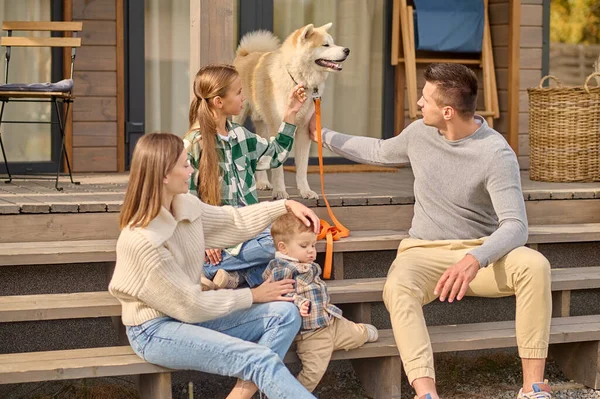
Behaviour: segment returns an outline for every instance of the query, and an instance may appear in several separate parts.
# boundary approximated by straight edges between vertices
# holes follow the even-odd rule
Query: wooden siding
[[[190,2],[190,62],[189,66],[190,92],[190,101],[194,98],[193,89],[193,84],[197,71],[203,66],[213,63],[231,63],[234,56],[231,45],[234,32],[237,28],[234,24],[234,0],[198,0]]]
[[[518,141],[518,156],[521,169],[529,169],[529,138],[528,134],[529,124],[528,99],[526,91],[528,87],[537,86],[541,78],[542,63],[543,21],[543,9],[542,0],[521,0],[520,45],[519,94]],[[500,118],[496,120],[495,127],[500,133],[506,135],[508,131],[508,87],[509,83],[508,74],[509,50],[508,46],[509,40],[509,0],[490,0],[490,18],[492,34],[492,39],[494,46],[494,57],[499,94]]]
[[[75,98],[72,119],[72,146],[73,168],[75,172],[115,172],[119,170],[118,158],[119,132],[123,127],[117,124],[121,112],[117,95],[118,81],[117,64],[122,54],[118,54],[117,45],[119,39],[117,33],[117,7],[122,7],[122,0],[65,0],[69,5],[72,21],[83,21],[82,46],[78,51],[75,62],[74,85]]]

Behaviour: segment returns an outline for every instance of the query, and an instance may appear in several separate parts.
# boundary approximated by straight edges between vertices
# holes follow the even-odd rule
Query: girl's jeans
[[[256,237],[244,243],[238,255],[232,256],[223,249],[222,256],[222,260],[218,265],[213,265],[209,262],[204,262],[204,273],[207,278],[212,280],[219,269],[227,271],[237,271],[240,275],[241,279],[245,280],[250,288],[257,286],[263,283],[262,275],[270,261],[274,259],[275,251],[273,240],[270,234],[270,228],[267,228]]]
[[[270,399],[296,399],[315,398],[292,375],[282,361],[301,325],[301,318],[297,308],[293,303],[283,302],[271,302],[263,304],[256,304],[248,309],[236,311],[222,318],[194,324],[183,323],[168,317],[161,317],[146,322],[138,326],[127,326],[127,336],[132,347],[136,354],[151,363],[174,369],[184,369],[235,377],[255,383]]]

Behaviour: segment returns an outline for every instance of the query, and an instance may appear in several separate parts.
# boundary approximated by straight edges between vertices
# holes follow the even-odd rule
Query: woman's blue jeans
[[[301,325],[301,319],[297,307],[291,302],[271,302],[263,304],[255,304],[251,308],[237,311],[218,319],[195,324],[183,323],[168,317],[161,317],[146,322],[138,326],[127,326],[127,335],[131,345],[136,354],[151,363],[174,369],[195,370],[208,373],[234,377],[255,383],[270,399],[296,399],[315,398],[297,380],[286,367],[282,360],[299,330]]]
[[[222,260],[218,265],[213,265],[209,262],[204,262],[204,273],[207,278],[212,280],[219,269],[227,271],[235,271],[239,273],[241,278],[246,281],[250,289],[263,283],[262,275],[270,261],[274,259],[275,251],[273,240],[270,234],[270,227],[252,239],[245,242],[241,248],[240,252],[237,256],[232,256],[224,250],[222,253]]]

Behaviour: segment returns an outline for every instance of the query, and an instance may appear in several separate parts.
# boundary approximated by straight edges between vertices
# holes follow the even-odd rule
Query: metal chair
[[[14,21],[2,23],[2,30],[8,34],[0,38],[0,46],[6,47],[5,84],[0,85],[0,126],[4,123],[24,123],[57,124],[59,128],[61,136],[60,154],[56,174],[55,187],[58,191],[62,191],[62,187],[58,187],[59,177],[64,155],[71,183],[80,184],[73,180],[70,161],[65,146],[65,123],[68,119],[69,113],[74,97],[72,93],[73,85],[73,72],[76,49],[81,46],[81,38],[76,36],[82,29],[82,22],[44,22]],[[8,83],[9,66],[12,47],[54,47],[71,48],[70,78],[56,83]],[[45,103],[53,103],[58,122],[3,120],[5,106],[9,101],[16,102]],[[12,37],[12,31],[28,31],[71,32],[73,37]],[[0,144],[8,177],[7,184],[12,181],[5,150],[0,132]],[[61,111],[65,107],[64,119]]]

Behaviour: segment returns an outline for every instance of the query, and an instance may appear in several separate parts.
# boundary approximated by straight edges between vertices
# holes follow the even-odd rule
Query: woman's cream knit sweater
[[[208,206],[189,193],[175,196],[172,205],[173,214],[163,207],[155,219],[145,228],[124,228],[119,237],[116,251],[117,257],[115,270],[108,290],[122,303],[122,320],[125,325],[133,326],[161,316],[168,316],[186,323],[196,323],[224,316],[238,309],[249,308],[252,304],[252,295],[250,289],[202,291],[200,282],[203,271],[205,248],[220,248],[229,247],[256,236],[278,217],[286,213],[285,201],[267,202],[241,208]]]

